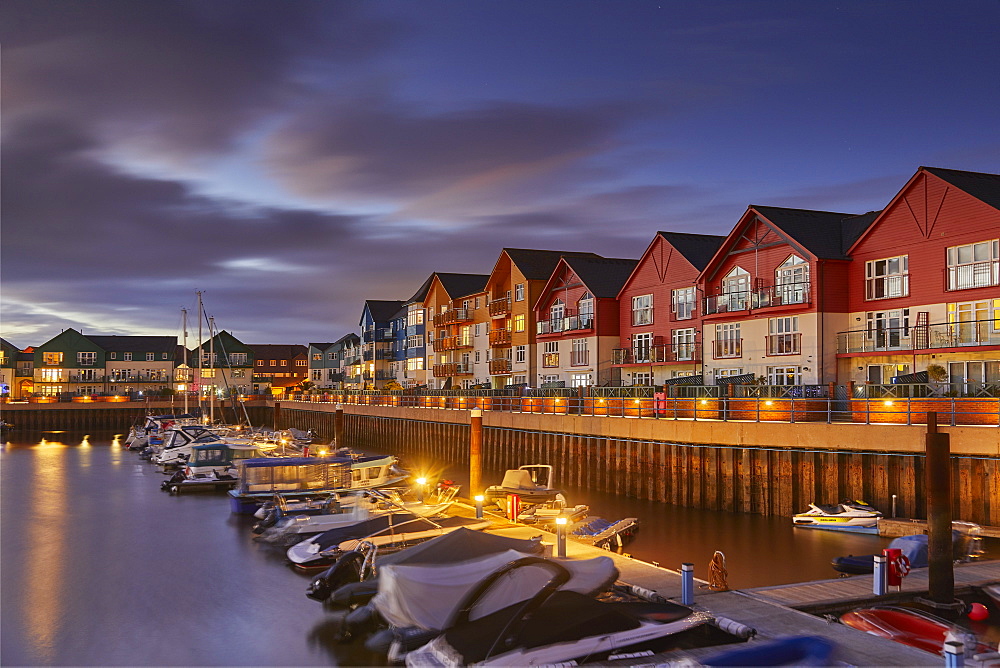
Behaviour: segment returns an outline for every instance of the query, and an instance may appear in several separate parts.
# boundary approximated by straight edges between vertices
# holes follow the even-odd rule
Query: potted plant
[[[944,366],[937,364],[930,364],[926,370],[928,381],[931,391],[931,396],[942,396],[947,386],[946,382],[948,378],[948,372]]]

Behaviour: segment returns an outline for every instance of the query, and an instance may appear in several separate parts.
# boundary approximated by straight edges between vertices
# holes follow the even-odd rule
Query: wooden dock
[[[922,534],[927,534],[927,524],[926,520],[919,520],[900,518],[882,518],[878,520],[879,534],[885,537],[895,537]],[[1000,527],[992,526],[980,526],[980,535],[985,538],[1000,538]]]
[[[893,603],[892,596],[876,599],[872,593],[872,576],[853,576],[845,578],[736,591],[716,592],[707,589],[708,582],[696,579],[695,609],[751,627],[758,633],[750,643],[783,637],[806,635],[826,637],[837,645],[833,660],[856,666],[942,666],[943,658],[851,628],[816,614],[816,610],[851,607],[868,603]],[[681,598],[680,572],[580,543],[567,541],[567,556],[579,558],[609,556],[619,570],[619,582],[648,589],[678,604]],[[1000,560],[956,565],[955,571],[956,589],[1000,582]],[[733,646],[719,646],[678,651],[652,656],[607,663],[603,665],[661,665],[673,661],[696,660],[716,654]],[[542,535],[544,544],[553,545],[556,537],[535,527],[499,524],[489,532],[522,539]],[[927,592],[927,569],[917,569],[905,579],[901,594],[909,598]]]

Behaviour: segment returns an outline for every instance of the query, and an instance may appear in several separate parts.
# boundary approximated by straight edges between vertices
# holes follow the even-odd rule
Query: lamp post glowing
[[[427,481],[424,477],[416,478],[416,482],[418,486],[418,501],[423,504],[424,501],[424,487]]]
[[[474,499],[476,503],[476,519],[483,519],[484,514],[483,511],[484,495],[475,495]]]
[[[557,557],[566,557],[566,533],[567,517],[557,517],[555,521],[557,529]]]

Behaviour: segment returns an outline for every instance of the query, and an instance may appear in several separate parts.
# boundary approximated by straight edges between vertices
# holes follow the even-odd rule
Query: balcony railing
[[[506,375],[511,373],[512,369],[512,364],[510,359],[503,358],[489,359],[489,371],[491,375]]]
[[[704,301],[704,314],[709,315],[719,313],[735,312],[779,306],[802,304],[807,304],[811,303],[810,282],[798,282],[765,287],[757,290],[733,292],[720,295],[706,297]]]
[[[502,297],[504,298],[495,299],[489,302],[489,312],[491,317],[498,317],[507,315],[511,313],[511,301],[509,297]]]
[[[975,288],[996,286],[1000,285],[1000,262],[994,260],[949,267],[945,269],[947,290],[961,290]]]
[[[375,351],[375,360],[394,360],[396,357],[396,352],[390,349],[380,349]]]
[[[690,320],[697,317],[697,313],[696,304],[692,302],[680,302],[671,310],[669,318],[671,322]]]
[[[385,370],[377,370],[375,373],[375,380],[394,380],[396,376],[392,372]]]
[[[432,347],[435,352],[440,352],[454,350],[458,348],[458,336],[449,336],[435,339],[432,343]]]
[[[457,309],[451,309],[434,315],[433,322],[434,326],[445,326],[445,325],[471,321],[473,318],[471,310],[462,308]]]
[[[538,335],[542,335],[572,331],[585,330],[592,329],[594,325],[594,319],[592,314],[585,314],[579,315],[567,315],[561,318],[542,320],[536,323]]]
[[[742,338],[738,339],[730,339],[716,340],[714,343],[713,355],[715,359],[732,358],[738,358],[742,356]]]
[[[866,352],[937,349],[988,346],[1000,346],[1000,318],[952,323],[946,323],[842,332],[838,333],[838,354]]]
[[[589,364],[589,350],[584,350],[582,351],[571,351],[570,358],[570,366],[585,366]]]
[[[639,326],[653,324],[653,311],[652,306],[648,308],[633,309],[631,312],[631,321],[633,326]]]
[[[337,372],[329,371],[327,380],[331,382],[343,382],[345,378],[345,374],[341,372]]]
[[[462,375],[470,375],[474,373],[471,363],[453,363],[435,364],[432,368],[432,373],[434,377],[448,377]]]
[[[801,354],[801,333],[785,333],[783,334],[775,334],[766,336],[766,355],[771,356],[788,355]]]
[[[612,364],[623,364],[692,362],[699,361],[700,347],[694,343],[679,343],[677,344],[661,344],[629,348],[613,349],[612,354]]]
[[[559,353],[544,353],[542,359],[542,366],[548,368],[559,367]]]
[[[393,339],[393,333],[391,328],[379,328],[375,329],[367,329],[363,331],[362,340],[367,343],[386,341],[389,341]]]
[[[489,345],[492,347],[500,347],[509,346],[512,341],[512,335],[510,329],[491,329],[489,333]]]

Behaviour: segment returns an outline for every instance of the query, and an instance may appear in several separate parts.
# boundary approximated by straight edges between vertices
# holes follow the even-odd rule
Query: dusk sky
[[[94,334],[180,334],[180,308],[194,309],[198,289],[218,326],[248,343],[326,343],[356,330],[364,299],[407,299],[433,271],[489,274],[503,246],[586,251],[637,259],[657,230],[727,234],[750,203],[859,213],[884,207],[920,165],[1000,173],[1000,2],[994,0],[858,2],[436,1],[312,1],[6,0],[0,7],[2,58],[2,319],[0,335],[20,347],[41,344],[69,326]]]

